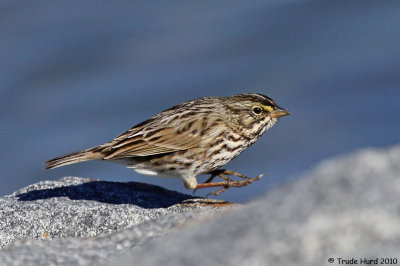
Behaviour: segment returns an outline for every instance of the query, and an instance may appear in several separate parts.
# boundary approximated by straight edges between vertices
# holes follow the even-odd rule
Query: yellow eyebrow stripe
[[[265,111],[272,112],[273,111],[273,107],[265,105],[261,105],[261,106]]]

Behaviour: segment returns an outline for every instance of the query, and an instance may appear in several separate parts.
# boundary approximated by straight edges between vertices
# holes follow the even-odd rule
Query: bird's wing
[[[110,153],[103,159],[118,159],[126,157],[142,156],[146,156],[166,153],[189,149],[198,146],[201,141],[200,128],[202,125],[200,120],[189,121],[178,127],[166,127],[159,129],[143,128],[140,130],[130,130],[115,139],[113,144],[110,148]]]

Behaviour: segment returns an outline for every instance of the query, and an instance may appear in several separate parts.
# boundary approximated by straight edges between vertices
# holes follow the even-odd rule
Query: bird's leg
[[[207,196],[211,194],[216,196],[217,195],[218,195],[226,190],[231,187],[243,187],[248,185],[260,179],[264,175],[260,175],[256,177],[252,178],[247,177],[239,173],[223,169],[219,169],[221,170],[216,170],[209,173],[212,176],[203,183],[199,184],[198,183],[195,189],[196,190],[200,188],[218,187],[222,187],[221,188],[208,194]],[[237,176],[243,179],[244,180],[239,181],[235,181],[227,177],[226,175]],[[226,181],[218,182],[210,182],[217,176],[218,176],[223,179]]]
[[[212,175],[203,183],[206,184],[204,183],[208,183],[212,182],[217,175],[217,173],[209,173]],[[194,195],[196,191],[199,187],[198,188],[198,183],[196,187],[193,191],[193,195]]]
[[[233,171],[222,169],[220,170],[224,172],[220,173],[220,174],[224,174],[228,175],[235,176],[239,177],[243,179],[249,179],[249,177],[245,176],[244,175]]]
[[[210,176],[204,183],[209,183],[213,181],[214,179],[218,174],[219,173],[214,173],[217,171],[215,171],[210,173],[209,172]]]

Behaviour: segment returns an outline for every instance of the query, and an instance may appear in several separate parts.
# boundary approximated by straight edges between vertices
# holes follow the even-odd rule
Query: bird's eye
[[[261,114],[262,112],[262,108],[258,106],[254,106],[252,109],[253,113],[257,115]]]

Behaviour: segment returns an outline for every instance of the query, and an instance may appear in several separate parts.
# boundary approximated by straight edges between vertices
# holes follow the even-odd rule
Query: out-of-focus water
[[[251,176],[267,173],[265,179],[245,188],[233,189],[221,194],[220,198],[242,202],[263,193],[269,188],[297,175],[323,159],[366,146],[384,146],[398,143],[400,130],[400,1],[170,1],[166,2],[106,1],[48,1],[1,1],[0,6],[0,103],[1,150],[0,195],[8,194],[23,186],[46,179],[54,180],[68,175],[116,181],[136,181],[152,183],[187,193],[180,179],[145,177],[119,165],[101,162],[88,162],[47,171],[43,170],[43,162],[53,157],[100,144],[111,139],[130,127],[163,110],[186,100],[206,96],[224,96],[245,92],[257,92],[271,96],[282,106],[290,110],[293,114],[283,118],[253,146],[226,167]],[[198,195],[205,195],[207,191],[197,191]]]

